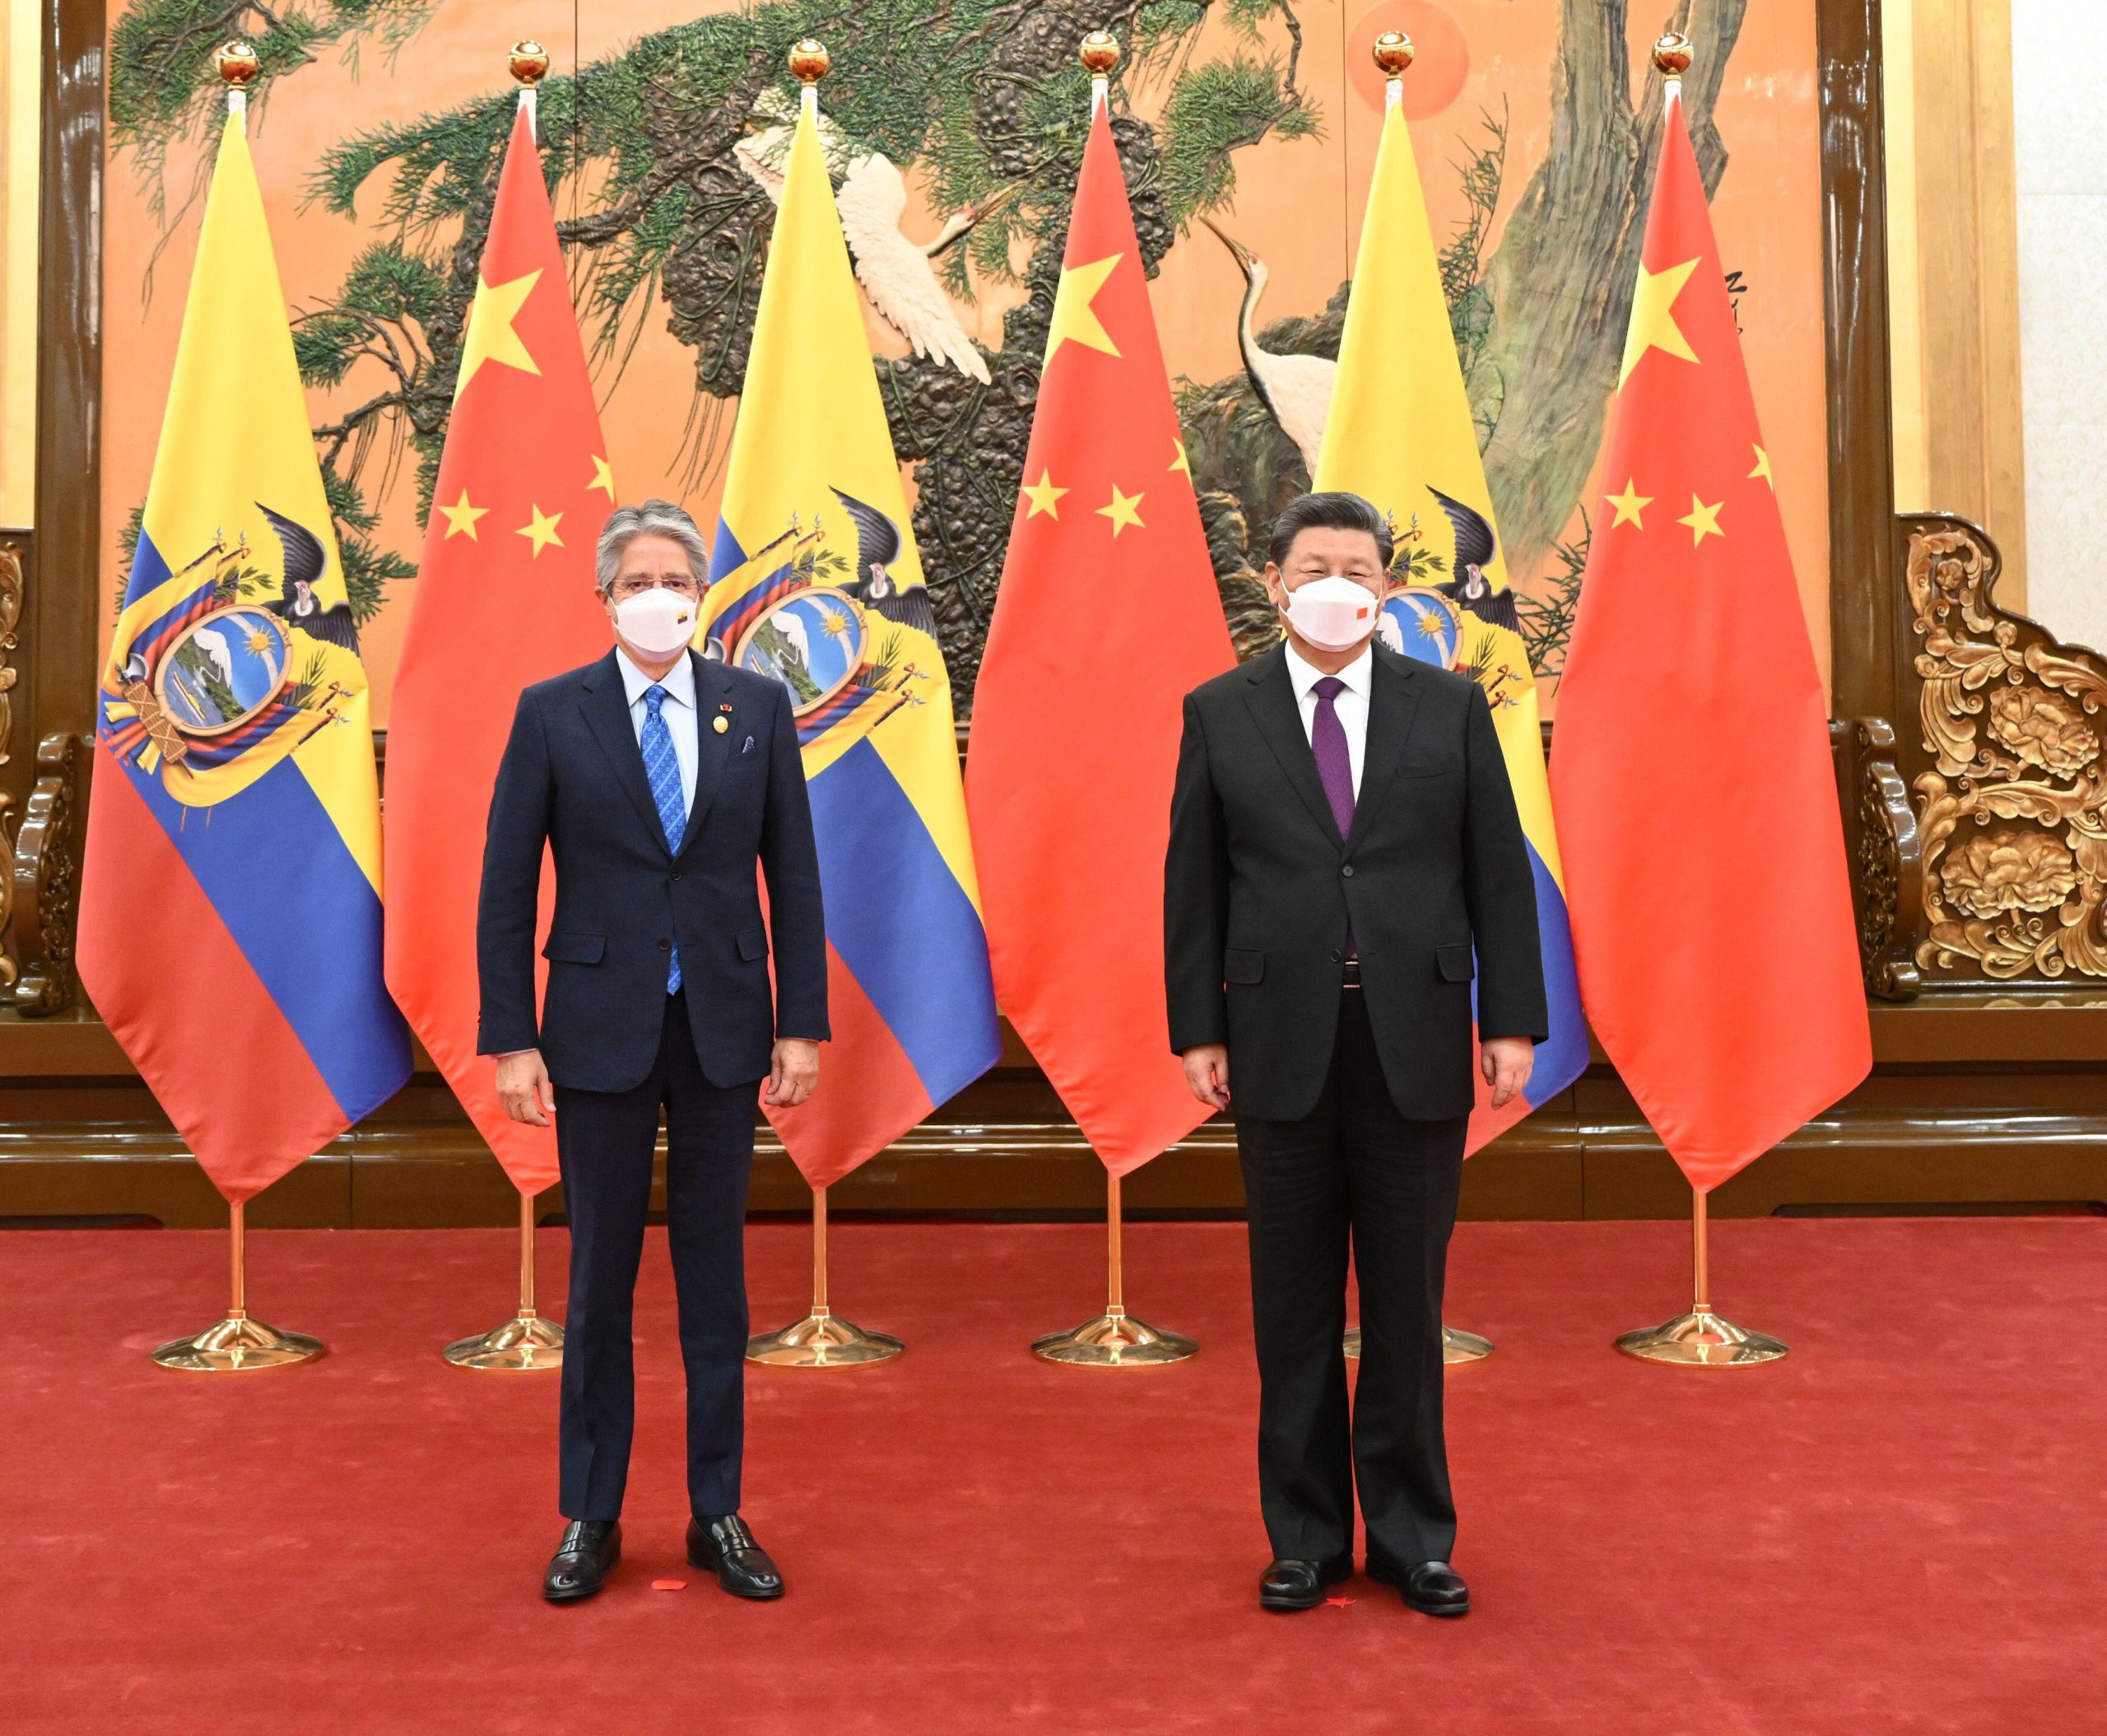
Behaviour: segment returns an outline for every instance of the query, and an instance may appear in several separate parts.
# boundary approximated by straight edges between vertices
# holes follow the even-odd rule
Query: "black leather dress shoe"
[[[1350,1555],[1324,1562],[1286,1558],[1274,1559],[1261,1577],[1258,1601],[1264,1608],[1293,1612],[1315,1608],[1324,1601],[1326,1588],[1350,1578],[1353,1567]]]
[[[1401,1569],[1371,1561],[1367,1570],[1371,1578],[1398,1589],[1402,1602],[1418,1612],[1435,1617],[1458,1617],[1469,1613],[1470,1603],[1467,1585],[1446,1561],[1431,1561]]]
[[[573,1521],[565,1530],[557,1551],[548,1565],[542,1587],[544,1598],[555,1603],[588,1598],[600,1590],[607,1574],[618,1561],[621,1552],[619,1521]]]
[[[739,1515],[692,1519],[687,1532],[687,1557],[691,1566],[714,1572],[722,1588],[733,1595],[751,1599],[771,1599],[783,1596],[785,1588],[782,1575]]]

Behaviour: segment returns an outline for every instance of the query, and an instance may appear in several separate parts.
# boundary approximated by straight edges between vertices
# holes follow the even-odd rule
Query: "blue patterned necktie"
[[[640,736],[641,754],[668,848],[677,853],[686,831],[686,805],[680,768],[669,728],[661,712],[667,695],[664,686],[654,683],[645,691],[647,716]],[[669,994],[678,991],[682,980],[678,946],[671,953],[667,987]]]

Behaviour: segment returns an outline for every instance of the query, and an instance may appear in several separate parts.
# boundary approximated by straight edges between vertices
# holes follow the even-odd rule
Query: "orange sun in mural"
[[[1469,50],[1464,32],[1445,8],[1430,0],[1382,0],[1363,13],[1351,26],[1347,45],[1353,86],[1359,96],[1379,111],[1384,103],[1384,77],[1369,57],[1369,45],[1382,31],[1403,31],[1414,44],[1415,60],[1402,80],[1402,105],[1407,119],[1420,119],[1445,109],[1459,95],[1469,68]]]

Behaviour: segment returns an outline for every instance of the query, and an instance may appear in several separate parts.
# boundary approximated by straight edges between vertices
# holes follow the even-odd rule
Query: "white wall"
[[[2101,0],[2012,0],[2019,274],[2026,493],[2027,612],[2065,640],[2107,650],[2107,543],[2101,536],[2103,506],[2107,506],[2107,4]]]

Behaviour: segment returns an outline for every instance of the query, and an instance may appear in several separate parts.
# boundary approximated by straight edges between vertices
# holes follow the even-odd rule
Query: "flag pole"
[[[810,1368],[858,1366],[887,1361],[901,1354],[905,1346],[900,1338],[881,1332],[869,1331],[831,1314],[828,1294],[828,1226],[827,1187],[814,1185],[812,1213],[813,1275],[811,1310],[807,1316],[787,1327],[750,1338],[745,1352],[747,1361],[767,1366]]]
[[[1788,1346],[1769,1334],[1742,1329],[1714,1312],[1709,1300],[1707,1193],[1693,1187],[1692,1236],[1693,1239],[1694,1296],[1691,1310],[1660,1325],[1623,1333],[1615,1340],[1616,1349],[1638,1359],[1676,1366],[1713,1367],[1751,1366],[1774,1361],[1788,1355]]]
[[[560,1367],[565,1339],[561,1326],[539,1315],[535,1305],[534,1256],[534,1221],[532,1194],[519,1189],[520,1266],[519,1304],[514,1316],[488,1331],[448,1343],[440,1354],[449,1365],[481,1371],[527,1371]],[[537,86],[552,63],[547,52],[533,39],[514,43],[509,54],[509,69],[519,86],[518,110],[527,116],[531,133],[537,128]]]
[[[482,1371],[526,1371],[561,1367],[565,1334],[560,1324],[539,1315],[536,1305],[534,1218],[532,1194],[519,1189],[520,1300],[516,1315],[489,1331],[449,1343],[440,1354],[452,1366]]]
[[[1412,66],[1416,52],[1409,37],[1402,31],[1392,30],[1379,34],[1371,45],[1371,58],[1385,76],[1385,115],[1402,106],[1402,73]],[[1442,1328],[1442,1357],[1444,1366],[1461,1366],[1482,1360],[1494,1352],[1493,1343],[1483,1335],[1450,1327],[1444,1323]],[[1351,1361],[1360,1357],[1362,1340],[1359,1326],[1349,1327],[1344,1335],[1343,1355]]]
[[[243,1201],[230,1203],[230,1305],[226,1317],[200,1333],[163,1344],[151,1353],[157,1366],[178,1371],[213,1373],[255,1371],[297,1365],[323,1355],[325,1347],[320,1340],[303,1333],[281,1332],[249,1316],[246,1307],[245,1211]]]

